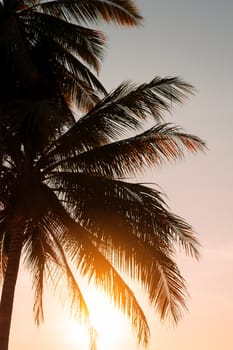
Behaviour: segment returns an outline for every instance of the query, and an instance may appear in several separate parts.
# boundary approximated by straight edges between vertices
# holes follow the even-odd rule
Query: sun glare
[[[127,333],[130,332],[130,328],[126,319],[111,303],[101,291],[97,291],[93,288],[89,289],[86,298],[90,313],[91,321],[97,332],[97,339],[98,349],[102,350],[113,349],[111,350],[119,349],[121,340],[127,337]],[[89,339],[88,334],[88,330],[81,326],[75,321],[66,319],[64,322],[65,336],[65,343],[69,346],[69,350],[78,349],[88,349]]]

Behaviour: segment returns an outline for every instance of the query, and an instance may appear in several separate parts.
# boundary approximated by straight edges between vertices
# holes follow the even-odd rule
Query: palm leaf
[[[157,240],[157,246],[152,246],[147,242],[142,241],[136,237],[131,237],[131,241],[134,242],[131,252],[125,251],[123,247],[120,249],[115,246],[113,254],[113,261],[119,269],[125,271],[125,270],[130,271],[130,276],[142,285],[148,296],[150,303],[157,312],[162,320],[170,319],[176,323],[181,318],[183,309],[186,309],[186,305],[187,291],[184,279],[183,279],[177,266],[172,259],[173,251],[169,245]]]
[[[194,90],[193,86],[177,77],[166,77],[164,78],[156,77],[148,83],[140,84],[138,86],[129,82],[122,83],[110,96],[110,98],[106,101],[109,105],[109,102],[116,103],[128,109],[128,110],[139,118],[145,119],[148,115],[154,117],[157,122],[163,120],[163,111],[170,111],[173,106],[173,103],[182,103]]]
[[[127,82],[122,84],[116,89],[102,100],[74,125],[67,133],[62,136],[54,143],[50,147],[52,150],[48,156],[51,158],[56,155],[67,157],[102,145],[114,140],[121,138],[129,131],[136,130],[142,125],[141,121],[146,121],[152,116],[157,121],[161,121],[163,116],[163,111],[170,111],[172,105],[172,101],[180,104],[193,90],[192,86],[178,78],[166,78],[162,79],[157,77],[148,83],[140,85],[137,87]],[[90,133],[90,127],[94,131]]]
[[[59,286],[64,277],[63,270],[68,277],[72,293],[71,311],[79,315],[85,310],[80,294],[77,290],[78,286],[75,286],[75,280],[72,276],[68,264],[67,259],[64,252],[76,263],[82,276],[89,276],[89,282],[92,278],[98,286],[102,287],[113,300],[120,310],[128,315],[131,321],[133,326],[137,332],[139,342],[148,343],[149,331],[145,316],[136,299],[133,293],[125,282],[121,278],[119,274],[98,249],[92,244],[88,231],[84,230],[81,226],[70,218],[65,210],[55,196],[51,195],[50,201],[52,210],[48,216],[43,218],[43,229],[47,238],[42,240],[48,245],[45,250],[49,256],[52,264],[51,264],[50,278],[55,281],[55,289],[58,282]]]
[[[64,47],[76,56],[80,57],[91,67],[98,71],[100,62],[103,56],[103,48],[105,43],[105,39],[103,33],[97,30],[87,28],[67,22],[61,19],[43,13],[33,12],[31,14],[27,13],[20,16],[20,19],[25,29],[25,34],[29,44],[30,42],[31,49],[36,46],[40,45],[43,41],[50,42],[55,42],[62,47]]]
[[[51,226],[52,219],[47,220],[48,229],[54,240],[66,253],[76,265],[81,275],[88,277],[89,281],[93,279],[97,285],[103,288],[110,298],[112,297],[115,304],[120,310],[128,315],[137,333],[139,342],[148,343],[149,331],[145,316],[136,299],[133,293],[114,268],[92,242],[89,232],[84,229],[69,216],[62,205],[57,201],[55,196],[51,196],[51,203],[53,214],[52,218],[59,218],[59,230],[55,233],[54,228],[57,224]],[[64,229],[60,229],[61,224],[63,225]]]
[[[37,11],[41,11],[49,14],[53,16],[61,18],[71,22],[74,21],[88,23],[92,22],[96,22],[102,19],[107,22],[115,22],[120,25],[126,25],[131,26],[139,24],[142,18],[139,14],[137,9],[133,1],[127,0],[93,0],[89,1],[79,0],[52,0],[47,2],[39,1],[34,5],[30,9],[30,7],[23,11],[29,11],[37,9]]]
[[[141,343],[148,344],[149,336],[149,328],[144,314],[133,293],[127,284],[120,276],[116,269],[111,265],[104,255],[104,251],[100,252],[91,241],[89,233],[76,223],[74,222],[69,225],[69,230],[64,238],[64,242],[66,242],[70,257],[76,264],[81,275],[87,277],[90,283],[92,279],[97,286],[102,288],[114,303],[122,312],[128,316],[133,327],[137,333],[138,342]],[[76,244],[78,240],[79,245]]]
[[[64,302],[70,305],[70,309],[71,313],[74,317],[89,323],[89,318],[88,309],[80,289],[70,268],[64,251],[59,240],[62,234],[64,228],[59,220],[50,213],[49,213],[39,221],[33,229],[28,229],[27,238],[24,250],[25,252],[25,260],[31,270],[33,278],[33,282],[35,293],[35,301],[34,306],[35,320],[38,324],[43,321],[43,314],[42,297],[44,281],[45,276],[50,279],[53,284],[55,290],[63,284],[66,286],[63,291],[68,291],[69,296],[64,292]]]
[[[76,102],[78,107],[85,110],[90,108],[97,103],[99,99],[97,94],[105,94],[106,92],[103,86],[92,72],[80,61],[64,47],[55,42],[45,43],[42,46],[38,47],[35,52],[37,59],[42,60],[42,64],[39,60],[37,63],[39,67],[41,66],[43,72],[43,62],[45,61],[47,65],[47,70],[50,73],[44,72],[52,78],[55,79],[60,89],[61,94],[67,99]],[[89,99],[91,103],[86,106],[84,104],[80,106],[80,101],[85,98],[85,99]]]
[[[54,169],[59,166],[64,169],[68,167],[74,170],[107,177],[128,177],[132,175],[136,175],[142,173],[145,167],[151,167],[162,164],[166,159],[167,161],[184,157],[184,151],[187,150],[194,153],[205,149],[205,144],[201,139],[193,135],[182,132],[180,128],[172,126],[169,123],[156,126],[137,136],[116,142],[85,152],[77,156],[71,157],[66,159],[62,157],[45,169],[45,173],[49,170]]]
[[[68,289],[71,295],[71,299],[70,304],[71,314],[73,314],[75,318],[78,317],[80,318],[80,315],[85,317],[85,321],[89,324],[90,323],[89,316],[89,312],[83,296],[70,267],[68,262],[63,248],[61,243],[60,243],[58,238],[54,234],[50,232],[51,236],[54,241],[62,262],[62,266],[65,271],[65,274],[68,280],[68,285],[69,285]],[[67,303],[66,296],[65,298],[65,299]]]
[[[96,225],[96,231],[98,231],[98,227],[107,227],[106,231],[106,240],[110,239],[112,235],[112,227],[118,227],[119,232],[116,234],[122,241],[127,240],[131,248],[131,235],[128,241],[126,233],[130,231],[145,242],[149,241],[151,245],[156,246],[159,238],[161,242],[176,242],[183,248],[188,255],[198,258],[198,242],[193,231],[192,227],[179,217],[171,213],[166,206],[161,193],[155,189],[149,188],[143,185],[124,182],[86,174],[74,174],[66,172],[53,173],[50,179],[50,184],[61,199],[65,201],[69,211],[76,214],[77,220],[86,226]]]
[[[178,217],[170,213],[166,208],[160,193],[150,188],[136,184],[131,184],[80,174],[59,173],[50,181],[60,188],[63,195],[65,191],[68,196],[63,196],[71,206],[70,211],[76,213],[77,219],[87,230],[91,239],[101,252],[119,269],[129,273],[130,277],[140,282],[147,292],[151,303],[157,310],[162,320],[171,317],[176,323],[182,315],[182,309],[186,308],[185,303],[187,292],[184,281],[177,266],[172,259],[174,252],[174,243],[176,242],[182,246],[186,253],[198,258],[198,243],[191,226]],[[104,265],[102,261],[89,256],[87,260],[91,265],[92,269],[100,268]],[[86,267],[86,259],[83,258],[84,269],[82,273],[88,275],[89,267]],[[78,235],[82,237],[82,229],[78,228]],[[72,256],[79,255],[75,249]],[[93,251],[88,246],[85,251]],[[90,278],[94,277],[91,273]],[[104,287],[108,290],[109,286]]]
[[[6,231],[5,224],[5,219],[4,215],[1,215],[0,228],[0,287],[1,287],[4,280],[5,275],[6,271],[8,258],[9,242],[9,234],[8,236]]]
[[[157,261],[157,272],[153,261],[148,270],[147,277],[151,280],[153,279],[153,275],[156,271],[158,275],[157,280],[155,278],[156,284],[152,283],[149,290],[149,297],[151,302],[157,310],[160,316],[161,320],[172,318],[172,320],[176,323],[179,321],[182,315],[182,310],[187,308],[186,307],[185,301],[187,297],[187,292],[184,280],[181,275],[178,269],[176,264],[170,259],[166,257],[166,260],[163,255],[161,261],[161,255]]]
[[[34,227],[31,230],[31,236],[26,243],[24,247],[25,255],[25,260],[26,264],[30,267],[32,274],[34,294],[34,307],[33,305],[34,318],[37,325],[41,324],[44,320],[43,301],[44,280],[45,276],[45,269],[47,260],[47,256],[44,245],[43,239],[42,239],[40,227]]]
[[[185,308],[186,288],[182,277],[176,265],[169,256],[173,251],[169,242],[165,245],[166,238],[160,239],[153,239],[158,243],[153,245],[147,241],[129,232],[124,231],[124,227],[120,224],[117,228],[117,219],[116,221],[110,217],[111,226],[111,232],[105,224],[104,230],[94,229],[92,224],[88,225],[88,231],[92,233],[91,237],[87,232],[82,234],[83,228],[76,229],[81,247],[74,244],[74,248],[71,248],[72,244],[69,242],[69,249],[72,253],[72,257],[82,256],[80,267],[83,275],[89,276],[89,280],[94,279],[95,282],[116,298],[115,302],[118,306],[120,301],[120,309],[125,312],[124,299],[119,299],[118,289],[113,282],[112,279],[117,277],[116,282],[118,283],[118,275],[109,277],[105,275],[111,265],[105,271],[105,258],[99,254],[99,249],[103,255],[107,254],[108,258],[113,264],[117,265],[119,269],[129,273],[131,277],[140,282],[148,293],[150,302],[159,312],[161,319],[170,318],[177,322],[181,315],[181,310]],[[90,242],[87,244],[88,235],[91,238],[98,250],[94,253]],[[109,217],[109,213],[106,213],[106,217]]]

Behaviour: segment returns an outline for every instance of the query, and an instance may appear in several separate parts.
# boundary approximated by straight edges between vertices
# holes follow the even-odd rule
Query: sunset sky
[[[157,76],[179,76],[196,86],[197,93],[183,105],[175,109],[174,114],[167,116],[167,121],[180,125],[187,131],[203,138],[207,142],[208,150],[205,154],[187,155],[185,160],[148,171],[140,181],[159,183],[168,197],[168,203],[172,210],[190,222],[198,234],[202,246],[201,251],[202,259],[197,262],[178,254],[179,265],[188,285],[190,296],[188,303],[188,311],[176,328],[167,323],[161,324],[156,314],[149,307],[143,292],[136,285],[136,293],[148,317],[151,328],[151,342],[148,350],[233,350],[233,344],[233,182],[232,176],[233,172],[233,50],[233,0],[138,0],[137,3],[145,20],[143,26],[136,29],[121,29],[114,27],[105,27],[109,42],[100,78],[109,91],[125,80],[132,80],[136,82],[146,82]],[[84,341],[84,330],[69,321],[67,312],[63,312],[58,300],[48,295],[46,301],[45,323],[39,330],[33,325],[31,287],[28,277],[23,270],[18,282],[10,345],[10,350],[48,350],[88,350],[88,346]],[[118,312],[114,313],[111,306],[104,311],[99,307],[107,304],[100,294],[98,303],[89,292],[89,296],[93,309],[93,322],[99,323],[100,350],[120,350],[137,349],[134,335],[126,321]],[[105,340],[102,334],[104,330],[107,335]],[[97,315],[101,313],[101,320]]]

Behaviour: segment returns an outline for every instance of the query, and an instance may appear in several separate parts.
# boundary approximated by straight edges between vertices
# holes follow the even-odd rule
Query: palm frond
[[[176,264],[172,260],[167,257],[163,255],[162,258],[160,255],[156,265],[153,261],[150,267],[148,267],[147,274],[147,279],[151,280],[150,288],[148,288],[149,298],[151,303],[157,310],[160,316],[161,320],[172,319],[176,323],[179,321],[182,315],[182,311],[186,309],[186,304],[187,292],[185,282]],[[154,280],[152,283],[152,279]]]
[[[156,121],[162,121],[164,111],[171,111],[174,103],[182,103],[194,90],[193,86],[177,77],[166,77],[164,78],[156,77],[148,83],[138,85],[128,82],[124,82],[105,99],[101,108],[111,106],[111,104],[116,104],[126,109],[131,113],[141,119],[145,119],[149,116],[153,116]]]
[[[59,88],[65,99],[69,101],[71,106],[75,107],[78,111],[84,111],[88,110],[94,106],[100,99],[99,93],[96,90],[90,83],[83,80],[77,78],[74,73],[71,72],[66,69],[64,69],[63,65],[59,63],[60,64],[55,64],[58,73],[63,77],[63,81],[58,81]]]
[[[157,77],[148,83],[136,86],[127,82],[123,83],[115,90],[100,101],[65,134],[50,146],[51,151],[48,158],[58,155],[60,156],[63,154],[67,157],[75,153],[76,154],[105,144],[122,137],[129,132],[137,129],[152,116],[156,121],[161,122],[164,111],[170,111],[173,103],[181,103],[193,90],[191,85],[178,78],[161,78]],[[90,133],[90,128],[94,131]]]
[[[53,0],[45,2],[39,1],[31,7],[27,7],[24,11],[38,10],[36,11],[47,13],[53,16],[58,17],[71,22],[74,21],[88,23],[94,22],[95,23],[101,20],[108,22],[114,22],[120,25],[124,25],[131,26],[139,24],[142,18],[139,13],[133,1],[129,0],[94,0],[90,1],[76,0]]]
[[[54,217],[51,213],[47,213],[31,230],[29,228],[24,249],[25,253],[25,260],[32,273],[35,296],[34,311],[36,324],[40,324],[43,320],[43,312],[42,297],[45,277],[51,281],[54,287],[54,291],[56,291],[58,286],[61,287],[64,283],[64,296],[63,294],[64,303],[69,305],[71,314],[76,318],[89,324],[89,318],[88,309],[83,296],[70,267],[63,249],[59,241],[59,237],[61,237],[62,231],[64,228],[58,218]]]
[[[176,323],[180,320],[183,311],[186,307],[187,291],[185,282],[172,258],[173,252],[172,247],[168,244],[164,244],[161,240],[157,240],[157,245],[153,246],[148,242],[145,242],[136,237],[131,237],[131,241],[134,242],[131,252],[127,251],[121,246],[121,249],[117,248],[117,242],[113,241],[112,249],[114,249],[112,262],[121,270],[125,271],[129,271],[131,278],[139,282],[143,287],[153,308],[157,311],[162,321],[169,319]]]
[[[55,42],[50,42],[48,43],[44,42],[42,46],[36,47],[34,54],[35,56],[35,60],[38,60],[37,65],[44,71],[44,62],[47,65],[45,74],[51,78],[55,79],[60,89],[61,94],[67,99],[72,101],[77,99],[79,103],[77,107],[81,109],[84,108],[85,110],[90,108],[98,102],[97,94],[106,94],[104,87],[90,69],[74,56],[69,50]],[[80,106],[80,100],[85,97],[86,98],[92,99],[92,103],[87,106]]]
[[[85,81],[89,85],[94,87],[99,91],[104,94],[106,94],[106,90],[100,82],[92,72],[73,55],[66,49],[55,43],[51,44],[49,45],[51,45],[53,50],[53,54],[56,58],[58,62],[64,66],[69,72],[73,74],[76,80],[80,79]]]
[[[8,257],[9,241],[9,237],[6,235],[4,222],[0,222],[0,287],[1,287],[4,280],[5,275],[7,266]]]
[[[162,320],[167,318],[171,318],[176,322],[181,318],[182,310],[186,307],[185,302],[187,293],[184,281],[176,265],[173,261],[170,256],[173,252],[172,245],[169,241],[166,244],[166,237],[158,239],[155,233],[153,245],[148,239],[132,234],[133,230],[126,232],[124,227],[121,223],[117,225],[118,221],[111,217],[107,221],[111,225],[107,227],[105,222],[100,229],[95,225],[89,224],[87,233],[82,233],[83,229],[79,228],[76,229],[81,248],[74,243],[68,243],[68,248],[71,252],[73,258],[78,256],[82,257],[80,266],[83,275],[89,276],[89,280],[93,280],[115,298],[116,305],[118,305],[119,291],[113,282],[112,279],[117,277],[116,282],[118,283],[119,274],[108,277],[107,273],[112,265],[107,266],[103,257],[100,253],[107,256],[109,261],[118,267],[122,271],[129,273],[130,277],[140,282],[147,292],[151,303],[157,310]],[[91,241],[94,242],[94,247],[98,248],[96,253],[91,245]],[[120,304],[120,309],[125,312],[125,308],[124,304]],[[106,217],[109,217],[110,213],[106,212]],[[122,296],[119,302],[123,303]],[[115,292],[110,288],[116,288]],[[88,244],[89,236],[91,240]],[[75,236],[72,241],[75,242]],[[137,326],[136,329],[142,329]]]
[[[166,206],[162,195],[158,190],[138,184],[129,183],[86,174],[74,174],[66,172],[59,172],[53,174],[50,179],[50,185],[61,198],[65,200],[68,210],[76,215],[77,220],[84,226],[90,227],[97,231],[102,227],[101,232],[106,231],[105,236],[106,240],[111,239],[113,232],[112,227],[117,227],[119,232],[116,234],[122,242],[126,239],[131,247],[131,241],[127,239],[127,232],[131,231],[136,236],[146,242],[156,247],[159,238],[161,242],[174,242],[179,244],[184,250],[186,254],[198,258],[198,250],[199,244],[192,227],[181,218],[171,213]]]
[[[33,309],[35,322],[38,326],[44,321],[43,298],[44,283],[46,263],[47,261],[47,256],[43,242],[43,238],[41,236],[41,232],[40,227],[33,226],[35,227],[31,227],[30,238],[26,241],[24,246],[25,258],[25,262],[31,270],[32,278],[34,293],[34,302]]]
[[[182,219],[169,212],[160,193],[153,189],[137,184],[132,184],[81,174],[59,173],[50,182],[60,189],[62,194],[66,193],[65,198],[70,205],[70,211],[76,213],[78,222],[80,222],[90,234],[86,233],[95,245],[108,259],[112,263],[122,271],[129,273],[130,277],[140,282],[148,294],[150,302],[157,310],[162,320],[170,318],[176,322],[180,319],[182,312],[186,307],[187,292],[184,280],[172,258],[174,254],[174,244],[178,243],[186,253],[194,257],[199,258],[198,249],[199,245],[192,228]],[[93,260],[92,268],[102,267],[103,263],[99,257]],[[79,238],[85,235],[79,227],[78,234]],[[93,251],[90,247],[84,245],[86,251]],[[88,275],[88,266],[82,273]],[[79,255],[75,249],[72,256]],[[83,258],[83,263],[86,267],[86,259]],[[88,262],[92,261],[89,255]],[[107,284],[106,289],[110,288]]]
[[[73,314],[75,318],[79,318],[84,316],[84,320],[89,324],[90,322],[89,317],[89,313],[88,308],[85,301],[80,289],[74,276],[68,262],[63,248],[61,243],[60,243],[58,238],[54,234],[50,232],[50,234],[55,243],[56,247],[58,251],[62,262],[62,266],[65,271],[65,274],[68,280],[68,289],[70,293],[71,297],[70,306],[70,310],[71,314]]]
[[[50,242],[55,242],[55,248],[53,244],[51,256],[57,252],[57,256],[52,259],[54,263],[60,258],[60,263],[52,267],[51,273],[52,279],[59,280],[59,288],[62,276],[57,268],[69,268],[64,252],[75,263],[80,274],[87,277],[92,280],[106,292],[123,313],[127,314],[135,330],[137,331],[138,341],[147,344],[149,336],[149,330],[145,316],[136,299],[133,293],[114,268],[92,242],[90,234],[70,217],[62,205],[54,198],[53,204],[51,202],[52,211],[42,225],[52,239]],[[76,303],[73,311],[80,312],[81,305]],[[71,271],[67,270],[68,278],[70,275]],[[59,220],[58,226],[55,222]],[[63,229],[60,228],[62,224]]]
[[[87,277],[89,281],[93,281],[97,287],[101,287],[107,295],[122,312],[128,316],[133,327],[137,334],[138,342],[147,345],[148,343],[150,332],[145,316],[132,291],[116,270],[104,256],[104,251],[99,251],[97,247],[92,242],[90,234],[75,222],[73,222],[65,236],[65,240],[67,245],[67,249],[72,260],[77,264],[78,270],[82,276]],[[78,240],[79,245],[76,244]]]
[[[64,295],[64,301],[70,305],[70,309],[73,316],[88,323],[89,323],[89,318],[88,309],[83,296],[70,267],[64,250],[61,243],[65,228],[61,220],[62,219],[61,215],[64,215],[65,211],[52,191],[46,185],[40,185],[40,198],[38,199],[37,191],[34,190],[34,195],[39,203],[40,202],[36,209],[37,215],[33,216],[29,212],[28,216],[32,218],[31,223],[28,228],[26,236],[25,249],[27,260],[32,271],[35,282],[36,292],[36,296],[39,297],[40,293],[41,279],[45,269],[48,274],[48,277],[53,284],[56,292],[57,286],[61,287],[62,282],[65,286],[64,291],[68,291]],[[43,270],[38,265],[38,261],[43,261]],[[43,253],[43,257],[37,257],[37,250],[38,254]],[[38,242],[38,247],[32,246]],[[36,310],[38,310],[39,305],[36,305]],[[39,270],[39,279],[37,276]]]
[[[113,178],[116,177],[121,178],[142,173],[146,167],[151,167],[159,165],[165,161],[179,159],[184,157],[184,151],[189,151],[193,153],[205,150],[205,143],[199,138],[193,135],[184,133],[180,128],[166,124],[159,124],[143,133],[133,137],[106,145],[83,153],[77,156],[66,158],[60,154],[58,160],[51,164],[45,172],[49,170],[54,169],[59,166],[64,169],[68,167],[76,171]]]
[[[33,47],[40,46],[43,41],[50,42],[55,42],[70,51],[74,56],[82,58],[88,65],[98,71],[100,62],[103,56],[103,50],[105,43],[105,38],[102,32],[95,30],[83,27],[82,26],[70,23],[63,20],[44,13],[33,12],[20,15],[20,20],[23,24],[25,31],[25,35],[27,39],[29,48],[33,49]]]

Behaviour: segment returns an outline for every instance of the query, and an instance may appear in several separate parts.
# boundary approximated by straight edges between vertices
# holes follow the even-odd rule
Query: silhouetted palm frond
[[[127,82],[122,84],[116,89],[100,101],[95,106],[61,137],[49,147],[50,152],[46,157],[50,157],[51,161],[57,155],[61,160],[62,156],[66,158],[75,154],[79,154],[85,151],[107,144],[112,141],[123,137],[129,132],[135,131],[142,128],[143,124],[152,117],[158,122],[162,121],[164,112],[170,112],[172,106],[171,101],[175,103],[181,103],[193,90],[191,85],[178,78],[161,78],[157,77],[147,84],[143,84],[136,86]]]
[[[153,239],[155,239],[155,246],[158,244],[157,239],[161,234],[161,243],[165,240],[178,243],[185,249],[186,253],[198,258],[198,244],[191,226],[177,216],[169,212],[161,193],[155,189],[138,184],[130,183],[122,181],[109,179],[102,177],[89,175],[88,173],[55,172],[50,175],[49,181],[50,185],[57,194],[58,197],[65,201],[64,205],[67,206],[68,210],[76,215],[78,221],[88,228],[93,226],[93,230],[98,232],[99,229],[106,232],[105,234],[106,242],[112,235],[112,231],[111,226],[118,227],[122,234],[118,231],[117,236],[122,238],[122,242],[124,242],[124,224],[126,229],[133,232],[137,237],[153,244]],[[129,240],[126,234],[125,239],[131,247],[131,235]],[[108,229],[101,229],[101,226],[108,226],[110,234],[108,238]],[[115,224],[111,223],[114,219]]]
[[[20,19],[24,25],[25,31],[25,35],[27,39],[29,48],[32,49],[38,45],[39,46],[44,42],[53,44],[54,43],[74,54],[74,56],[78,56],[91,67],[98,71],[99,69],[100,62],[103,56],[103,51],[105,44],[105,39],[104,35],[101,31],[88,28],[68,22],[59,18],[43,13],[33,11],[32,13],[25,12],[20,15]]]
[[[108,22],[112,21],[122,25],[135,25],[139,23],[141,18],[133,1],[120,0],[110,1],[74,1],[66,0],[42,1],[25,1],[19,2],[8,0],[1,5],[0,60],[0,71],[1,75],[0,92],[3,99],[10,94],[15,97],[24,89],[35,97],[39,91],[44,96],[48,97],[58,89],[65,99],[70,102],[74,99],[80,109],[88,110],[95,105],[101,95],[105,94],[105,89],[91,70],[91,68],[98,72],[103,55],[103,50],[105,43],[104,35],[98,30],[91,29],[84,27],[91,22],[96,22],[102,19]],[[83,27],[80,22],[85,23]]]
[[[123,178],[142,173],[146,168],[160,164],[165,160],[183,158],[185,149],[191,152],[196,152],[205,149],[205,145],[202,140],[195,136],[182,132],[179,128],[171,126],[167,124],[159,124],[143,133],[133,137],[96,148],[73,157],[59,156],[52,166],[48,169],[56,169],[58,166],[64,169],[67,167],[76,171],[99,175],[103,175],[112,178],[116,177]]]
[[[101,245],[99,245],[100,249],[93,242],[94,237],[93,232],[85,230],[81,226],[74,222],[67,225],[69,229],[64,237],[64,245],[68,247],[69,255],[74,263],[77,267],[79,272],[82,276],[87,278],[89,282],[93,281],[96,286],[102,288],[108,296],[114,303],[117,308],[127,315],[133,328],[137,332],[138,343],[142,342],[145,346],[148,344],[150,332],[145,315],[133,293],[133,292],[127,284],[121,277],[119,273],[110,262],[106,259],[105,254],[107,250],[101,249]],[[79,243],[77,246],[77,239]]]
[[[142,18],[139,13],[133,1],[129,0],[93,0],[89,1],[79,0],[52,0],[48,1],[38,1],[33,5],[31,7],[25,8],[25,11],[35,10],[39,12],[41,11],[50,15],[64,19],[70,22],[74,21],[88,23],[92,22],[96,22],[102,19],[107,22],[115,22],[120,25],[124,25],[131,26],[139,24]]]

